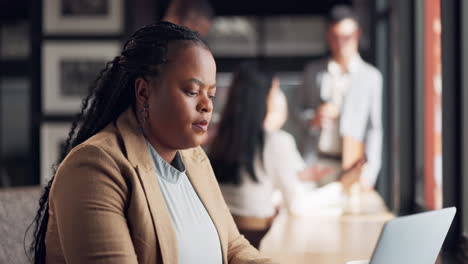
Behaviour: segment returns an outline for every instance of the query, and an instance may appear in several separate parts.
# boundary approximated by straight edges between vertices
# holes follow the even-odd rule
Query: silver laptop
[[[384,226],[378,242],[369,264],[434,264],[456,212],[455,206],[449,208],[422,213],[401,217],[388,221]]]

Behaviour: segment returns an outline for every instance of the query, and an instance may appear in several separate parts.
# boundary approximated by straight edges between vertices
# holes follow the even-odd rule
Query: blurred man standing
[[[372,189],[375,184],[381,166],[382,132],[381,108],[382,102],[382,80],[381,73],[374,67],[363,60],[358,53],[359,40],[361,32],[356,17],[350,8],[346,6],[336,6],[331,10],[328,21],[327,40],[331,53],[331,57],[325,60],[310,63],[306,66],[304,74],[304,82],[299,92],[299,99],[302,121],[305,126],[301,149],[305,156],[313,154],[319,164],[346,169],[350,167],[363,157],[367,157],[367,163],[361,173],[361,188],[366,189]]]

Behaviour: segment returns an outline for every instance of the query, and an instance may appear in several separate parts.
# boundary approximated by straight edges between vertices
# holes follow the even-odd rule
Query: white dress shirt
[[[381,166],[382,146],[382,77],[380,72],[374,67],[362,60],[358,55],[351,62],[347,72],[343,72],[333,61],[325,60],[316,61],[308,64],[305,69],[303,86],[298,89],[298,111],[296,116],[300,117],[305,116],[301,113],[308,113],[317,108],[322,103],[332,99],[334,90],[345,91],[340,103],[339,132],[338,137],[348,136],[364,143],[365,151],[368,161],[362,172],[360,179],[365,185],[374,186]],[[309,133],[310,121],[305,118],[298,122],[303,125],[305,132],[300,140],[303,154],[307,155],[311,151],[317,151],[318,145],[316,135]],[[343,85],[348,85],[346,89],[337,88]],[[337,79],[341,79],[340,84],[336,85]]]

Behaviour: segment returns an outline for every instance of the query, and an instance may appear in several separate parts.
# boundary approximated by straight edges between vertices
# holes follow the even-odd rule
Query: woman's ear
[[[137,105],[147,104],[149,99],[150,91],[150,82],[146,80],[143,78],[140,77],[135,80],[135,96]]]

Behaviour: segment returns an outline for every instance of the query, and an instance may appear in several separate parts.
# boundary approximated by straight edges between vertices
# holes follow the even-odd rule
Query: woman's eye
[[[208,97],[212,100],[216,98],[216,96],[212,95],[211,95]]]
[[[187,91],[186,94],[190,96],[196,96],[198,93],[197,92]]]

